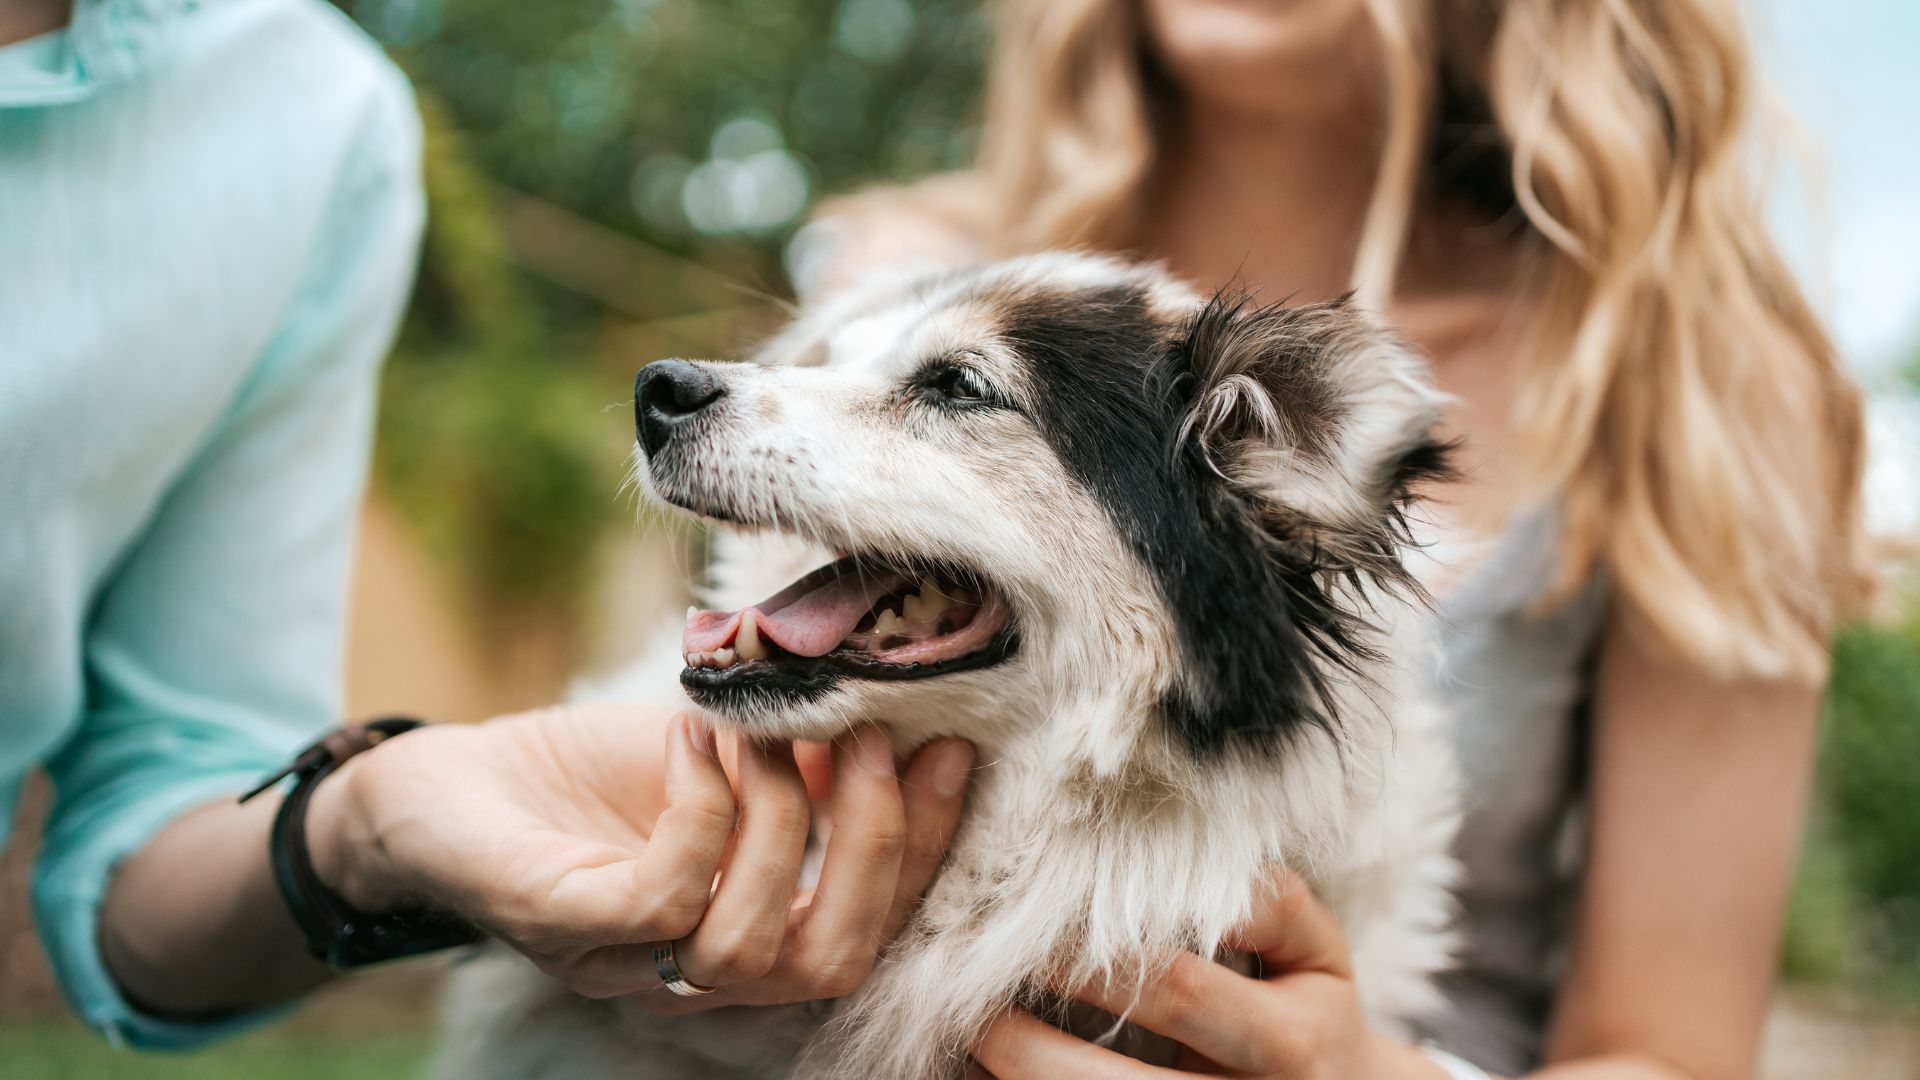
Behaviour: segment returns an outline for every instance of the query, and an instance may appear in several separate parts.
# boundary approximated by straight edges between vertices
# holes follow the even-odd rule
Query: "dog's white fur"
[[[839,1002],[655,1018],[626,1005],[580,1000],[503,950],[465,966],[452,995],[444,1076],[466,1078],[788,1076],[914,1078],[956,1076],[983,1024],[1037,981],[1138,980],[1181,949],[1213,954],[1283,863],[1297,870],[1343,921],[1369,1019],[1391,1029],[1438,1004],[1429,977],[1447,962],[1455,782],[1444,719],[1419,688],[1428,619],[1420,608],[1370,585],[1348,599],[1372,607],[1379,656],[1358,679],[1327,670],[1340,721],[1338,740],[1312,730],[1271,751],[1233,745],[1203,760],[1154,720],[1183,662],[1168,611],[1149,574],[1094,497],[1066,479],[1043,438],[1016,416],[981,418],[962,431],[894,404],[895,389],[912,365],[944,350],[963,350],[1005,384],[1031,392],[1022,363],[997,345],[993,296],[1121,283],[1150,289],[1155,308],[1176,314],[1203,301],[1155,271],[1082,255],[1030,256],[969,275],[854,291],[805,316],[762,351],[760,366],[729,371],[730,421],[702,445],[701,469],[663,476],[641,470],[654,494],[779,527],[720,540],[714,575],[717,606],[743,607],[826,561],[828,548],[905,551],[981,570],[1014,607],[1022,636],[1017,655],[998,666],[910,682],[857,682],[809,705],[720,718],[756,735],[821,738],[876,718],[890,723],[901,747],[956,733],[979,747],[966,818],[926,899],[863,986]],[[1373,475],[1383,457],[1433,420],[1436,399],[1417,360],[1364,332],[1331,368],[1345,416],[1326,453],[1309,459],[1281,406],[1252,379],[1223,378],[1195,410],[1200,430],[1241,414],[1254,432],[1216,465],[1245,489],[1328,525],[1381,511]],[[678,624],[655,655],[593,695],[680,704]]]

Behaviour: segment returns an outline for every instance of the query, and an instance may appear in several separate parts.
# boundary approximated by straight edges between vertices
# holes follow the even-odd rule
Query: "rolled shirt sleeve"
[[[355,521],[365,482],[377,377],[409,292],[424,212],[418,177],[420,138],[411,96],[397,73],[383,67],[377,92],[368,94],[359,138],[346,160],[291,305],[225,413],[98,594],[84,638],[86,704],[78,731],[47,764],[57,794],[31,890],[37,924],[59,982],[80,1017],[111,1037],[142,1048],[182,1048],[233,1032],[264,1013],[187,1024],[149,1016],[124,997],[103,965],[97,938],[102,903],[115,865],[184,811],[244,791],[340,716],[344,619]]]

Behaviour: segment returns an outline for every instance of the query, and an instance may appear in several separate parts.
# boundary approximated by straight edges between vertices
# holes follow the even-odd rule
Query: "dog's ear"
[[[1232,498],[1252,512],[1275,542],[1325,568],[1359,571],[1398,580],[1398,548],[1408,542],[1404,512],[1421,483],[1447,475],[1447,448],[1433,437],[1442,397],[1432,385],[1424,362],[1401,343],[1379,318],[1344,299],[1296,307],[1252,305],[1244,295],[1217,295],[1189,319],[1171,357],[1188,408],[1176,452],[1223,483]]]

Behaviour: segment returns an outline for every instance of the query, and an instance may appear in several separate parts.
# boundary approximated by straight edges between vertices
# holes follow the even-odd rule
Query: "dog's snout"
[[[649,455],[657,454],[679,429],[727,394],[725,382],[708,367],[678,359],[651,362],[640,370],[635,383],[635,409],[637,433],[643,447]]]

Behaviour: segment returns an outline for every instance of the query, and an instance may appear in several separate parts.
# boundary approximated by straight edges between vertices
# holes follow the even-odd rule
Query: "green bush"
[[[1783,968],[1790,978],[1819,984],[1842,985],[1878,997],[1920,1001],[1920,594],[1910,594],[1903,620],[1892,626],[1857,626],[1844,631],[1835,642],[1832,683],[1827,698],[1815,807],[1791,914]]]

